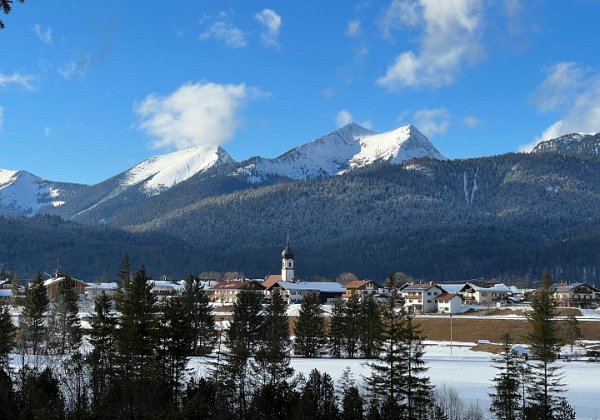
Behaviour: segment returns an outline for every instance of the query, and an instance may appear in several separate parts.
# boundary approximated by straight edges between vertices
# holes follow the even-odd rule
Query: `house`
[[[465,304],[478,304],[487,305],[506,304],[508,301],[508,295],[512,293],[510,288],[501,283],[488,287],[484,287],[478,286],[469,282],[461,289]]]
[[[345,285],[346,293],[341,298],[347,299],[353,294],[360,294],[361,299],[366,297],[370,295],[375,295],[379,293],[381,286],[374,282],[370,280],[355,280],[350,282]]]
[[[95,301],[97,297],[103,293],[110,298],[113,299],[118,289],[118,284],[115,282],[105,282],[103,283],[89,283],[85,290],[85,295],[87,300]]]
[[[325,303],[330,302],[336,299],[340,299],[347,289],[337,282],[326,282],[280,281],[270,286],[266,291],[266,295],[270,296],[275,289],[279,289],[282,296],[288,304],[300,303],[305,295],[312,293],[316,293],[318,295],[320,303]]]
[[[160,298],[171,296],[181,293],[184,287],[180,284],[172,281],[166,280],[149,280],[148,282],[152,288],[151,291]]]
[[[0,302],[5,304],[9,303],[12,297],[12,290],[10,289],[0,288]]]
[[[9,279],[2,279],[4,280],[0,280],[0,289],[12,289],[13,285],[13,282]]]
[[[574,307],[584,309],[594,309],[599,307],[600,303],[600,290],[593,286],[585,283],[563,283],[553,285],[555,300],[559,306],[568,307]]]
[[[405,302],[404,305],[408,310],[414,313],[428,313],[437,311],[437,306],[435,302],[436,298],[443,293],[442,289],[438,286],[431,282],[427,283],[418,283],[407,283],[400,288],[400,292],[403,297]]]
[[[261,283],[254,280],[238,279],[233,280],[225,280],[217,284],[209,289],[209,297],[211,301],[228,304],[232,304],[236,302],[239,293],[243,290],[251,290],[262,295],[264,294],[264,287]]]
[[[459,312],[462,307],[462,298],[459,294],[443,293],[435,298],[435,302],[437,307],[437,312],[442,313],[455,314]]]
[[[44,281],[44,285],[47,291],[47,295],[49,299],[53,299],[57,296],[60,284],[65,281],[66,277],[59,273],[55,273],[51,278]],[[84,295],[88,284],[80,280],[70,277],[74,284],[75,292],[80,295]]]

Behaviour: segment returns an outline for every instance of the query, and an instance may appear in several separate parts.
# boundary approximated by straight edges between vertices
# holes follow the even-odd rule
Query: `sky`
[[[435,145],[448,158],[468,158],[528,150],[538,141],[572,132],[600,132],[600,0],[315,0],[291,1],[204,0],[76,2],[61,0],[16,2],[11,13],[1,17],[6,27],[0,31],[0,169],[26,170],[46,179],[94,184],[108,178],[152,156],[201,145],[221,145],[238,161],[254,156],[275,157],[296,146],[326,134],[352,121],[380,133],[411,123],[425,133]]]

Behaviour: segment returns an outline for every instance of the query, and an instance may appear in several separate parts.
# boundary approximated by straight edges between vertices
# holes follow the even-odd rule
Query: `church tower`
[[[288,237],[287,244],[285,248],[282,253],[282,267],[281,276],[283,281],[291,282],[295,278],[294,269],[294,256],[290,246],[289,235]]]

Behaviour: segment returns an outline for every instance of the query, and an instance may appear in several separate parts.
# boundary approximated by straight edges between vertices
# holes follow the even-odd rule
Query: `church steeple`
[[[294,271],[294,255],[290,246],[290,240],[288,235],[286,247],[282,252],[282,268],[281,275],[283,281],[291,281],[295,278]]]

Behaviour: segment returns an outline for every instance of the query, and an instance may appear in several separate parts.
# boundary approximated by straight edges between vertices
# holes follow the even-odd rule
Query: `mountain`
[[[600,156],[600,133],[572,133],[556,138],[541,142],[532,151],[532,153],[557,153],[565,155],[580,156],[592,156],[596,157]]]
[[[83,190],[59,208],[45,207],[40,210],[45,213],[55,214],[67,219],[79,220],[94,223],[108,223],[116,212],[159,195],[179,184],[200,176],[209,177],[222,172],[229,172],[236,163],[225,150],[216,146],[199,146],[193,148],[153,157],[107,180]]]
[[[342,173],[352,169],[361,168],[382,162],[399,163],[414,158],[428,157],[438,159],[446,159],[417,128],[411,125],[406,126],[390,131],[379,134],[353,123],[351,123],[311,142],[304,144],[289,151],[274,159],[254,158],[243,163],[241,167],[236,171],[234,175],[245,176],[251,183],[259,183],[274,177],[306,181],[321,179]]]
[[[44,206],[57,207],[62,205],[77,193],[86,187],[84,185],[60,182],[56,182],[45,180],[26,171],[15,171],[0,169],[0,214],[7,215],[19,215],[30,216],[36,213]]]

